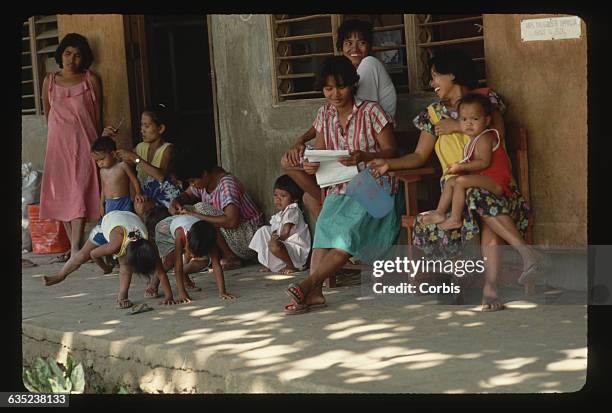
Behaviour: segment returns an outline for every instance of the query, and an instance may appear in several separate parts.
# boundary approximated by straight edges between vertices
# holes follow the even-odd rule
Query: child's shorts
[[[99,246],[108,243],[108,240],[104,237],[100,223],[98,223],[91,231],[89,235],[88,240],[90,241],[97,246]]]

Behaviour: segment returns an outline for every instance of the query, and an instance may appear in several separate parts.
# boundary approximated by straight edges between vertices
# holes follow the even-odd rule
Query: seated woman
[[[486,95],[494,106],[490,128],[498,130],[501,141],[504,142],[504,125],[502,115],[504,104],[495,92],[487,88],[477,89],[477,76],[473,61],[465,53],[455,50],[438,54],[430,59],[431,85],[440,100],[431,104],[414,119],[414,124],[421,132],[415,152],[396,159],[376,159],[369,164],[375,177],[391,170],[396,170],[417,168],[423,165],[434,150],[441,164],[443,173],[441,185],[454,175],[448,171],[448,166],[462,159],[464,146],[470,138],[461,132],[456,105],[462,97],[472,92]],[[459,255],[467,242],[480,232],[481,254],[486,258],[482,311],[496,311],[505,308],[497,293],[497,276],[500,256],[497,247],[504,243],[503,239],[520,238],[527,228],[529,208],[513,180],[509,187],[511,195],[495,195],[484,189],[475,187],[468,189],[466,193],[466,206],[463,217],[463,226],[458,229],[441,230],[436,224],[426,224],[422,222],[422,215],[418,216],[415,225],[413,243],[428,256],[451,257]]]
[[[351,19],[345,21],[339,26],[336,47],[342,54],[348,58],[356,69],[359,77],[359,83],[354,97],[360,100],[377,101],[393,123],[395,115],[397,98],[395,88],[392,81],[383,64],[375,57],[370,55],[373,34],[372,25],[368,22],[360,20]],[[321,201],[320,190],[313,176],[295,168],[300,166],[306,143],[316,137],[315,124],[282,156],[281,164],[287,173],[304,191],[304,203],[315,219],[321,211]]]
[[[145,201],[133,203],[135,211],[142,219],[145,212],[157,205],[169,206],[171,201],[181,192],[179,187],[168,178],[168,166],[172,153],[172,144],[164,141],[163,136],[167,132],[168,115],[165,105],[160,104],[145,109],[141,116],[141,127],[142,141],[136,146],[134,151],[123,149],[117,150],[117,156],[122,160],[136,166],[138,172],[137,176],[141,186],[143,195],[147,197]],[[118,132],[117,128],[108,125],[103,132],[104,136],[116,137]]]
[[[346,195],[347,182],[328,187],[324,203],[317,221],[309,276],[299,284],[291,284],[286,291],[294,302],[284,307],[287,314],[299,314],[326,303],[321,290],[324,280],[334,274],[354,255],[366,260],[372,259],[372,250],[384,251],[394,243],[399,232],[399,214],[396,208],[380,219],[373,218],[359,202]],[[377,102],[359,100],[354,95],[359,76],[348,58],[336,55],[324,61],[317,80],[317,87],[322,89],[327,102],[318,112],[315,123],[317,132],[314,149],[349,150],[349,156],[339,160],[346,166],[356,165],[361,170],[365,169],[367,162],[376,158],[387,158],[395,155],[395,141],[390,118]],[[315,174],[320,164],[304,160],[304,170],[310,174]],[[387,180],[391,186],[395,201],[400,197],[395,196],[397,186],[394,178],[384,177],[378,181]]]

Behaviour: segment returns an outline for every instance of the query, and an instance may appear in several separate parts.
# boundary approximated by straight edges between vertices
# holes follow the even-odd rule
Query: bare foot
[[[185,287],[187,290],[194,291],[201,291],[201,288],[197,286],[193,280],[187,275],[185,275]]]
[[[266,272],[270,272],[272,271],[268,268],[264,266],[263,268],[259,269],[259,272],[265,273]]]
[[[313,291],[308,294],[304,302],[307,306],[321,306],[325,305],[326,301],[324,296],[317,290],[318,291]]]
[[[149,287],[145,290],[144,297],[147,298],[157,298],[159,297],[158,290],[156,287]]]
[[[447,219],[443,222],[439,224],[438,225],[439,228],[443,230],[457,229],[462,227],[463,223],[461,219],[456,221],[449,218],[450,219]]]
[[[113,265],[106,264],[103,269],[103,274],[108,274],[112,273],[114,267],[113,266]]]
[[[221,259],[221,265],[223,270],[230,270],[239,268],[243,265],[240,259],[236,257],[231,257],[233,258],[225,259]]]
[[[427,213],[422,217],[421,222],[425,224],[438,224],[444,222],[446,218],[444,214],[437,211],[429,211],[431,212]]]
[[[288,275],[294,273],[298,271],[297,268],[287,266],[279,271],[279,274],[286,275]]]
[[[43,275],[43,279],[46,286],[50,286],[61,282],[67,277],[65,276],[63,276],[57,275],[52,277],[44,276]]]

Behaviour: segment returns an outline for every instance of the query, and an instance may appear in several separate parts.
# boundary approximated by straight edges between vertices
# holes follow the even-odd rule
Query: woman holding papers
[[[352,255],[367,260],[371,259],[374,251],[382,252],[394,243],[399,231],[399,215],[396,208],[380,219],[373,218],[359,202],[346,195],[347,182],[339,182],[326,188],[326,197],[316,227],[309,276],[299,284],[291,284],[286,291],[294,302],[284,307],[287,314],[305,313],[315,306],[322,306],[325,302],[322,292],[322,282],[344,265]],[[350,60],[343,56],[334,56],[324,62],[317,80],[317,86],[322,89],[327,102],[318,112],[314,125],[316,130],[315,149],[348,150],[348,155],[337,159],[345,167],[357,166],[360,171],[366,168],[366,162],[376,158],[389,158],[395,156],[395,141],[390,118],[378,103],[354,98],[359,77]],[[315,174],[321,164],[304,160],[304,169],[309,174]],[[397,189],[396,179],[386,176],[379,178],[380,185],[387,179],[394,197]]]

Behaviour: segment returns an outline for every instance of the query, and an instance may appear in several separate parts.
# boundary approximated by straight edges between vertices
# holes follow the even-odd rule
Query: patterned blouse
[[[347,120],[347,130],[343,131],[340,123],[337,109],[331,104],[326,104],[318,110],[313,126],[318,132],[323,134],[326,149],[333,150],[359,150],[371,153],[381,151],[376,138],[385,126],[392,121],[391,119],[377,102],[355,100],[352,111]],[[326,194],[332,193],[345,194],[348,183],[341,183],[327,188]],[[397,189],[396,178],[385,176],[378,179],[380,186],[384,185],[382,179],[387,180],[391,187],[392,193],[396,193]],[[357,165],[359,171],[366,169],[365,161]]]
[[[414,118],[413,123],[418,130],[424,130],[435,136],[437,136],[434,129],[434,126],[431,121],[427,108],[426,107],[418,116]],[[502,116],[506,110],[506,106],[501,97],[493,90],[489,88],[481,88],[470,91],[472,92],[487,95],[494,107],[501,111]],[[438,101],[431,104],[441,118],[443,114],[449,116],[453,119],[458,119],[458,112],[453,108],[449,108],[440,101]]]
[[[241,219],[250,221],[259,226],[262,224],[263,216],[244,188],[241,182],[234,175],[228,174],[221,177],[217,186],[210,195],[205,189],[199,189],[192,186],[191,191],[195,196],[201,198],[203,203],[208,204],[221,211],[230,204],[234,204],[239,208]]]

